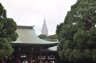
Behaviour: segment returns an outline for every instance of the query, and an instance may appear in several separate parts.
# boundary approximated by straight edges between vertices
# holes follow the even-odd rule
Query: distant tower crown
[[[48,35],[48,31],[46,23],[46,22],[45,18],[44,21],[41,32],[41,35],[46,35],[47,36]]]

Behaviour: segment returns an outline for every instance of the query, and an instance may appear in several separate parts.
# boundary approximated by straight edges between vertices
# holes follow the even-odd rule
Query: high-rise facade
[[[46,35],[47,37],[48,33],[48,30],[45,18],[44,21],[41,32],[41,35]]]

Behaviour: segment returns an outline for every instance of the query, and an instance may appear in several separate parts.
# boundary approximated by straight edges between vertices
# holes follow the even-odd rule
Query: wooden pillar
[[[28,63],[32,63],[32,55],[30,53],[28,56]]]
[[[45,63],[48,63],[48,53],[46,51],[45,58]]]
[[[40,63],[42,63],[42,57],[41,59],[42,55],[42,48],[40,48],[40,53],[39,54],[40,60],[39,58]]]
[[[20,58],[16,58],[16,62],[19,63],[20,63]]]
[[[19,49],[18,47],[16,52],[18,53],[15,53],[14,59],[17,59],[15,61],[16,63],[20,63],[20,55],[21,57],[20,52],[21,52],[20,47]]]
[[[35,63],[39,63],[38,55],[34,56],[36,57],[35,62]]]
[[[10,60],[9,61],[16,63],[20,63],[20,55],[18,53],[14,53],[13,56],[14,57]]]

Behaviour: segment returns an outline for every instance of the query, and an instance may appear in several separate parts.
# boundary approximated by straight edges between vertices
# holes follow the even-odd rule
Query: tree
[[[48,39],[57,39],[57,35],[55,34],[51,35],[50,36],[49,34]]]
[[[42,34],[38,36],[41,40],[42,39],[49,41],[57,41],[57,35],[56,34],[47,36],[46,35],[42,35]]]
[[[41,39],[46,39],[48,37],[45,35],[39,35],[38,37]]]
[[[83,61],[87,60],[94,61],[96,60],[96,51],[95,53],[96,49],[96,0],[77,0],[76,5],[75,3],[72,7],[71,5],[71,10],[68,12],[64,21],[65,22],[57,26],[57,28],[56,32],[60,43],[58,45],[58,52],[61,58],[61,59],[65,59],[69,61]],[[65,53],[69,51],[70,51],[70,53]]]
[[[15,31],[16,31],[17,27],[17,26],[13,19],[11,18],[7,18],[6,11],[0,2],[0,60],[4,59],[6,57],[10,56],[12,54],[13,50],[11,43],[17,39],[18,35]]]

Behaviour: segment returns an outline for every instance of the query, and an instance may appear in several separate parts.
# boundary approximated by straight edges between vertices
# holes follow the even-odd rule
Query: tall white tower
[[[48,35],[48,31],[46,23],[46,22],[45,18],[44,21],[41,32],[41,35],[46,35],[47,36]]]

